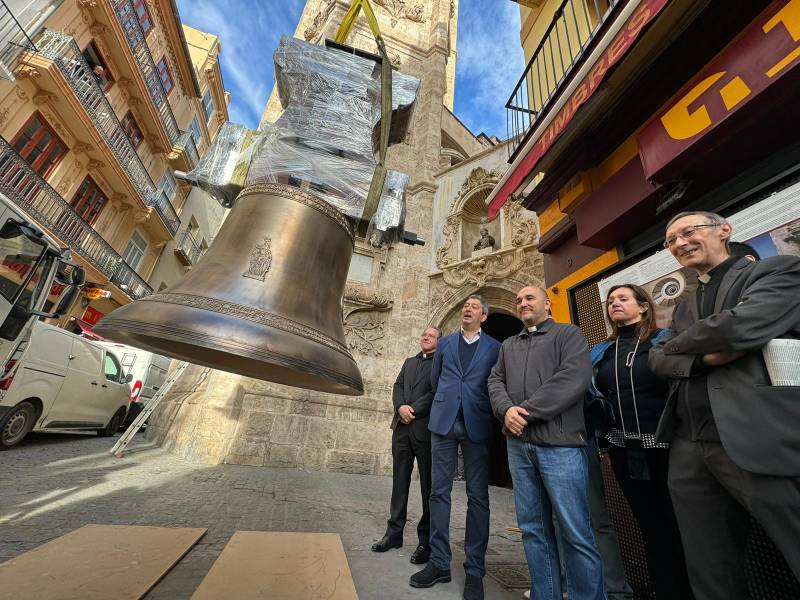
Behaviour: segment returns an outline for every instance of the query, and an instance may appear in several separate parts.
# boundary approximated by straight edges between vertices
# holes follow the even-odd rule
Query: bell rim
[[[94,329],[101,335],[110,339],[138,347],[146,346],[148,350],[192,363],[261,380],[266,380],[259,375],[259,369],[263,369],[264,365],[272,364],[316,377],[344,388],[333,391],[320,386],[301,385],[268,379],[266,381],[329,393],[345,395],[364,395],[364,386],[356,362],[348,352],[347,358],[357,376],[351,376],[341,371],[329,368],[316,361],[305,360],[301,358],[288,356],[244,343],[202,332],[192,332],[182,328],[127,319],[111,318],[106,317]],[[232,355],[231,350],[237,350],[237,356],[255,361],[254,369],[232,368],[221,368],[217,362],[193,355],[166,350],[160,345],[149,341],[165,340],[191,348],[199,347],[228,356]]]

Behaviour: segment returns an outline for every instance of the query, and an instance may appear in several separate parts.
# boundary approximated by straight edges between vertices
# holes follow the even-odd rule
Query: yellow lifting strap
[[[335,37],[336,43],[344,43],[354,26],[362,8],[366,19],[375,39],[382,60],[381,67],[381,124],[379,154],[379,159],[372,180],[362,215],[362,219],[369,221],[377,210],[379,201],[383,188],[386,176],[385,157],[388,146],[391,127],[392,107],[392,67],[379,28],[376,17],[370,4],[369,0],[353,0],[351,5],[344,17]]]

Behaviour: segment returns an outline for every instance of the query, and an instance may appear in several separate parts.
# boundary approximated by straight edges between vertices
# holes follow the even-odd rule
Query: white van
[[[20,342],[0,376],[0,407],[8,407],[0,425],[0,449],[7,449],[20,442],[29,431],[58,430],[96,430],[100,436],[112,436],[120,427],[126,416],[131,393],[129,382],[117,357],[102,346],[62,329],[36,321],[29,341]]]
[[[95,343],[109,350],[119,358],[125,373],[131,376],[131,401],[146,403],[151,399],[164,383],[172,359],[167,357],[134,347],[109,341],[95,342]]]

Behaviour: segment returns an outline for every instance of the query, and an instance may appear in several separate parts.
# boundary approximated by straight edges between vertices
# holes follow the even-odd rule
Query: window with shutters
[[[147,243],[143,236],[134,231],[123,254],[123,259],[132,269],[137,270],[147,250]]]
[[[12,145],[18,154],[40,175],[45,178],[49,175],[68,150],[66,146],[38,112],[34,114],[13,139]]]
[[[134,0],[131,7],[131,3],[127,0],[117,0],[114,5],[115,10],[129,38],[132,39],[137,39],[136,31],[137,27],[136,23],[137,19],[145,36],[154,29],[154,25],[144,0]]]
[[[132,114],[129,110],[120,122],[125,133],[131,143],[135,149],[138,149],[143,140],[143,135],[139,126]]]
[[[173,173],[171,169],[167,168],[159,183],[159,189],[164,192],[167,198],[171,199],[175,192],[177,187],[177,183]]]
[[[169,94],[174,87],[174,83],[170,72],[166,62],[166,57],[162,57],[158,63],[157,68],[165,93]]]
[[[92,178],[87,176],[81,184],[71,203],[75,210],[84,220],[90,224],[94,224],[102,210],[108,201],[106,196]]]
[[[214,109],[213,100],[210,89],[204,93],[202,99],[202,103],[206,118],[206,121],[210,120]]]
[[[196,146],[200,147],[199,146],[202,140],[202,137],[199,125],[196,116],[191,122],[189,128],[193,140]]]

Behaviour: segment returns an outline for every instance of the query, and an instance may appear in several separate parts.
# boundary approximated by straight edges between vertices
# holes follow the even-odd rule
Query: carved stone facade
[[[485,144],[469,132],[444,108],[452,99],[451,71],[455,66],[455,40],[441,34],[455,29],[457,3],[438,0],[378,0],[373,4],[390,53],[402,55],[401,70],[423,79],[409,137],[389,149],[388,167],[412,174],[405,227],[429,242],[423,247],[402,245],[378,251],[357,238],[342,307],[346,341],[362,373],[366,393],[360,397],[343,397],[293,388],[214,371],[205,375],[193,367],[179,383],[180,387],[165,399],[163,408],[151,421],[151,436],[176,453],[193,460],[383,474],[391,472],[391,389],[404,359],[419,350],[419,334],[429,324],[442,325],[468,294],[481,289],[502,312],[513,310],[513,297],[523,282],[542,280],[541,258],[536,250],[536,224],[533,215],[514,208],[486,226],[497,242],[495,250],[474,258],[470,254],[486,211],[484,200],[506,166],[507,148]],[[294,35],[314,41],[332,37],[349,3],[339,0],[309,0]],[[374,52],[374,41],[362,18],[346,43]],[[440,157],[446,145],[464,160],[441,170]],[[276,116],[272,99],[265,111],[266,120]],[[313,301],[315,290],[309,290],[309,297],[297,301]]]

